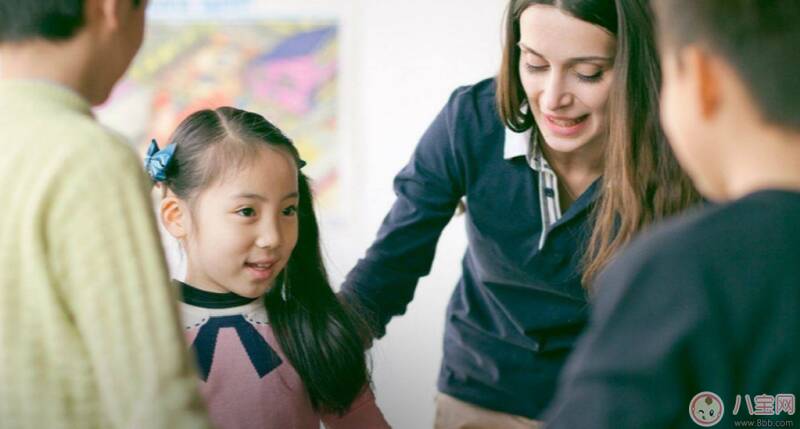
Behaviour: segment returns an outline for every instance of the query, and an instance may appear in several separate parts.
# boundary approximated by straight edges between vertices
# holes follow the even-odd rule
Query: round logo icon
[[[724,411],[724,406],[720,397],[714,393],[706,391],[699,393],[692,398],[689,408],[689,413],[693,422],[702,427],[710,427],[715,425],[721,421]]]

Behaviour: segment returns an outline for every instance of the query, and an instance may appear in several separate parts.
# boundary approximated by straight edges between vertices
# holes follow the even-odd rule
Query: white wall
[[[421,135],[444,104],[452,90],[458,86],[472,83],[494,74],[499,66],[502,16],[506,0],[359,0],[350,2],[342,23],[342,127],[346,150],[351,155],[343,160],[345,200],[351,211],[347,227],[327,227],[323,220],[323,240],[329,259],[330,275],[338,284],[371,243],[383,217],[393,202],[392,179],[407,161]],[[436,378],[442,353],[441,346],[446,303],[459,276],[461,258],[466,242],[462,218],[456,218],[446,229],[440,242],[431,275],[422,280],[407,314],[390,322],[386,336],[373,347],[374,380],[378,402],[390,423],[398,429],[414,429],[432,427]]]

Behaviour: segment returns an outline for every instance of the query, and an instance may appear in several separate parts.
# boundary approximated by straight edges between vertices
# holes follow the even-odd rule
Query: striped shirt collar
[[[507,127],[505,130],[504,159],[509,160],[518,157],[524,156],[529,165],[537,172],[555,173],[544,156],[540,143],[538,138],[532,138],[533,129],[531,128],[522,132],[516,132]]]
[[[508,160],[519,157],[524,156],[530,168],[538,173],[538,184],[542,224],[539,245],[540,250],[544,247],[548,233],[563,215],[559,201],[558,178],[543,155],[540,140],[533,135],[533,126],[524,132],[515,132],[509,128],[505,129],[504,159]]]
[[[522,132],[516,132],[508,127],[505,128],[504,159],[509,160],[517,157],[524,156],[531,167],[537,172],[555,175],[555,173],[545,158],[542,151],[539,135],[532,135],[534,131],[535,127],[531,126],[526,130]],[[520,108],[521,113],[527,113],[529,108],[526,102]]]

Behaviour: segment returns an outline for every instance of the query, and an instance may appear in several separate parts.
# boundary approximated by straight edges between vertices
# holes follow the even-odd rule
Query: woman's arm
[[[384,334],[386,325],[393,316],[403,314],[414,293],[419,278],[430,272],[437,242],[443,229],[452,217],[459,200],[464,193],[463,164],[459,161],[452,132],[457,122],[454,105],[457,96],[453,96],[424,134],[409,162],[394,179],[395,201],[378,232],[377,237],[364,257],[348,275],[342,287],[342,294],[346,301],[360,309],[374,330],[374,336],[379,337]]]

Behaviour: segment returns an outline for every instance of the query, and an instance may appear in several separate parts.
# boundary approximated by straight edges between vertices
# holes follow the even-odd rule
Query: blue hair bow
[[[158,145],[155,139],[152,139],[150,146],[149,145],[145,159],[145,169],[153,180],[157,182],[162,182],[166,180],[166,170],[174,156],[176,145],[170,144],[160,151]]]

